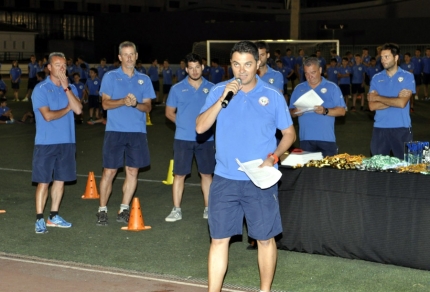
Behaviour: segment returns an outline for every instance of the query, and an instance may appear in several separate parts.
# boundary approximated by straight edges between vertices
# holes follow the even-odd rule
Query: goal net
[[[280,50],[282,56],[284,56],[287,48],[291,49],[293,56],[297,57],[300,49],[304,49],[306,57],[315,54],[316,50],[321,50],[321,56],[325,58],[328,64],[331,57],[330,52],[331,49],[336,49],[337,54],[339,54],[339,40],[262,40],[269,44],[271,57],[274,58],[274,50]],[[197,42],[193,44],[193,52],[207,58],[209,65],[212,58],[217,58],[219,61],[219,65],[225,66],[229,66],[230,62],[230,52],[234,44],[240,41],[228,40],[208,40],[206,41]]]

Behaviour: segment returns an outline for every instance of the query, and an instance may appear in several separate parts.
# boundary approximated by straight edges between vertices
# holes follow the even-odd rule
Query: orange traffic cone
[[[151,226],[145,226],[143,216],[141,210],[139,199],[137,197],[133,198],[132,207],[130,214],[128,225],[127,227],[123,227],[121,228],[122,230],[135,231],[140,231],[144,230],[151,229]]]
[[[153,125],[150,118],[150,114],[148,113],[146,113],[146,125],[151,126],[149,125]]]
[[[173,183],[174,176],[173,175],[173,169],[174,161],[173,159],[171,160],[170,161],[169,167],[166,180],[163,180],[162,182],[167,185],[172,185]]]
[[[95,180],[94,176],[94,172],[89,172],[86,189],[84,194],[82,195],[82,199],[99,199],[100,197],[101,196],[98,194]]]
[[[0,213],[6,213],[6,210],[0,210]]]

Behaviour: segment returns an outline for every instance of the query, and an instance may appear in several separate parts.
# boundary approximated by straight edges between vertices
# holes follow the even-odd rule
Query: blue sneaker
[[[47,221],[46,226],[51,227],[68,228],[72,227],[72,224],[64,220],[61,216],[57,215],[52,218],[53,219],[48,218]]]
[[[35,230],[36,234],[43,234],[48,232],[48,231],[46,227],[44,219],[43,218],[38,220],[37,220],[35,224]]]

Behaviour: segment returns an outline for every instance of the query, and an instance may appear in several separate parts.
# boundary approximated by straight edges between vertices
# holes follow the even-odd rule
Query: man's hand
[[[367,97],[368,101],[373,102],[379,101],[378,99],[379,95],[377,91],[374,90],[370,92],[367,95]]]
[[[65,76],[65,72],[61,72],[57,75],[61,85],[64,88],[62,89],[66,89],[69,85],[68,79],[66,75]]]
[[[324,114],[325,108],[322,106],[315,106],[314,108],[314,112],[318,114]]]
[[[126,106],[135,106],[137,102],[137,100],[135,96],[131,93],[130,93],[125,97],[124,101]]]

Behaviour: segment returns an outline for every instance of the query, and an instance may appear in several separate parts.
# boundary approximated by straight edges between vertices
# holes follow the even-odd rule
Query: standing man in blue
[[[320,50],[318,49],[315,54],[318,59],[320,63],[320,67],[322,71],[322,74],[323,76],[326,71],[327,63],[325,59],[322,55]]]
[[[89,118],[88,122],[93,121],[99,119],[99,106],[100,102],[99,101],[100,97],[99,92],[101,84],[101,80],[98,77],[98,70],[95,68],[91,68],[89,72],[89,77],[85,85],[85,90],[87,94],[88,98]]]
[[[413,140],[409,110],[409,102],[410,98],[415,91],[415,82],[412,74],[398,67],[397,63],[400,49],[397,44],[388,43],[383,45],[381,53],[381,62],[385,70],[375,75],[371,82],[368,96],[369,110],[375,111],[374,126],[371,142],[371,151],[372,155],[390,155],[391,151],[394,156],[400,159],[404,159],[404,143]]]
[[[19,61],[15,60],[13,61],[12,62],[12,66],[10,70],[11,89],[12,88],[14,92],[14,101],[20,102],[18,95],[19,97],[19,91],[21,80],[22,71],[21,70],[19,67],[18,62]]]
[[[203,67],[203,72],[202,77],[206,79],[206,80],[210,80],[210,70],[211,70],[209,65],[207,63],[207,59],[204,57],[202,57]]]
[[[261,166],[275,167],[278,159],[295,141],[295,131],[284,98],[278,89],[262,81],[256,74],[259,67],[258,49],[254,43],[247,41],[235,43],[230,55],[234,76],[241,79],[241,84],[234,79],[223,82],[213,87],[196,121],[196,131],[200,134],[205,133],[216,121],[216,161],[215,174],[210,188],[209,201],[209,225],[211,240],[208,262],[208,292],[217,292],[221,290],[228,263],[229,244],[231,236],[242,234],[244,215],[247,220],[249,236],[256,239],[258,244],[258,261],[260,276],[260,291],[269,292],[273,279],[277,257],[277,251],[274,237],[282,231],[277,194],[277,184],[267,189],[261,189],[255,185],[244,172],[238,170],[236,158],[243,162],[258,159],[264,160]],[[222,102],[230,91],[235,95],[226,108],[222,108]],[[283,136],[278,146],[275,136],[276,128],[282,131]]]
[[[105,73],[109,71],[109,68],[106,63],[106,58],[101,58],[100,60],[100,64],[97,68],[97,70],[98,74],[97,74],[99,79],[102,80]]]
[[[267,61],[270,56],[269,46],[266,42],[262,41],[258,41],[255,43],[258,48],[259,58],[260,64],[258,70],[258,74],[261,79],[266,82],[270,84],[279,90],[283,95],[284,89],[284,79],[282,73],[273,69],[267,65]]]
[[[225,74],[224,67],[223,69],[220,65],[219,67],[219,62],[218,58],[214,58],[211,60],[210,75],[210,81],[215,84],[222,82]]]
[[[338,73],[337,60],[334,58],[333,57],[330,61],[330,65],[327,69],[325,74],[324,74],[328,81],[330,81],[338,85]]]
[[[315,57],[311,57],[305,60],[303,67],[306,81],[297,85],[291,96],[290,111],[292,117],[298,117],[299,127],[300,148],[306,151],[313,152],[322,152],[323,157],[335,155],[338,153],[334,128],[335,121],[335,117],[344,116],[346,106],[341,92],[338,86],[334,83],[327,80],[321,76],[322,71],[319,60]],[[313,111],[302,113],[296,113],[299,111],[294,104],[301,96],[311,90],[314,90],[323,101],[323,105],[316,105]]]
[[[201,178],[201,186],[204,199],[204,207],[203,218],[208,219],[208,202],[209,190],[215,165],[215,151],[213,133],[211,129],[202,134],[197,134],[195,130],[195,121],[205,103],[208,93],[214,84],[208,81],[202,77],[203,68],[202,61],[199,55],[192,53],[186,56],[186,71],[189,77],[174,85],[171,90],[168,98],[165,113],[167,118],[176,124],[176,128],[174,146],[174,179],[172,188],[173,202],[174,207],[171,212],[165,219],[168,222],[174,222],[182,219],[181,202],[184,190],[184,183],[186,177],[191,171],[193,156],[195,156],[198,168]]]
[[[425,98],[423,98],[427,101],[430,100],[429,96],[429,92],[428,88],[430,84],[430,47],[427,47],[425,51],[425,55],[422,59],[422,70],[423,78],[424,92]]]
[[[366,69],[365,65],[362,64],[361,56],[360,54],[356,54],[354,58],[355,60],[354,64],[352,67],[351,90],[352,95],[353,93],[353,99],[351,109],[351,111],[355,111],[357,109],[355,108],[357,97],[360,96],[361,100],[361,105],[360,110],[363,111],[364,109],[364,103],[365,99],[363,95],[364,95],[365,89],[365,73]]]
[[[166,58],[163,63],[163,68],[162,72],[163,76],[163,99],[162,104],[165,105],[167,97],[169,93],[173,83],[173,78],[174,74],[170,67],[169,66],[169,62]]]
[[[402,62],[399,67],[406,71],[411,73],[414,74],[414,63],[411,62],[411,54],[408,52],[407,51],[404,55],[404,62]],[[413,96],[411,96],[410,103],[410,111],[411,113],[414,112],[414,100]]]
[[[298,70],[295,65],[295,58],[292,54],[292,52],[290,48],[287,48],[286,51],[286,55],[281,59],[284,66],[284,67],[288,67],[294,70],[294,72],[290,79],[292,87],[292,90],[294,90],[295,86],[295,80],[300,76]]]
[[[349,61],[347,57],[343,57],[342,60],[342,64],[338,69],[338,84],[340,88],[345,101],[345,105],[347,106],[348,104],[347,102],[348,98],[351,98],[351,85],[350,87],[351,78],[350,78],[352,70],[350,66],[348,65]]]
[[[33,55],[32,54],[30,58],[30,62],[28,65],[28,78],[27,93],[25,97],[22,101],[26,102],[27,100],[28,102],[30,97],[31,99],[31,94],[34,88],[37,83],[37,79],[36,74],[38,70],[38,65],[36,61],[36,57]]]
[[[148,76],[149,76],[152,83],[153,89],[155,91],[156,97],[155,103],[158,104],[160,103],[158,99],[159,95],[160,86],[159,83],[159,67],[157,58],[153,58],[152,60],[151,58],[151,64],[149,68],[148,69]]]
[[[124,158],[126,177],[124,181],[122,202],[116,220],[128,224],[129,216],[129,205],[136,189],[139,168],[147,167],[150,163],[149,151],[146,132],[146,114],[151,111],[151,99],[155,99],[155,93],[152,86],[151,81],[147,75],[140,73],[135,70],[136,61],[138,57],[135,44],[126,40],[119,45],[119,58],[122,66],[105,74],[100,90],[104,110],[108,110],[106,129],[103,147],[103,173],[100,182],[100,205],[97,215],[98,219],[97,226],[104,226],[108,225],[107,208],[107,203],[112,191],[112,183],[118,169],[124,166]]]
[[[36,215],[35,232],[41,234],[49,232],[45,226],[52,227],[69,228],[73,225],[66,221],[58,214],[59,208],[64,191],[64,181],[76,181],[76,156],[74,113],[78,115],[82,113],[82,106],[77,95],[77,91],[74,85],[70,85],[66,73],[66,59],[63,53],[54,52],[49,55],[48,64],[50,75],[35,87],[32,97],[33,108],[36,121],[36,132],[32,168],[32,181],[37,183],[35,196],[36,208]],[[51,183],[51,212],[46,224],[43,217],[43,213],[48,196],[48,190]]]
[[[422,84],[422,65],[421,54],[421,50],[417,48],[415,51],[415,56],[411,58],[411,61],[414,65],[414,73],[413,71],[416,87],[416,89],[415,100],[419,100],[419,91],[420,87]]]
[[[74,59],[69,57],[68,59],[67,57],[67,75],[69,79],[69,83],[73,83],[73,74],[76,73],[80,73],[80,69],[74,64],[73,60]],[[40,64],[39,66],[39,71],[40,69]],[[43,66],[42,69],[43,71]]]
[[[136,69],[138,72],[143,74],[147,74],[147,72],[144,66],[143,65],[142,61],[140,59],[136,61]]]
[[[180,62],[180,68],[176,70],[176,74],[175,74],[177,81],[177,82],[181,82],[183,80],[187,77],[186,62],[186,60],[182,59]]]

